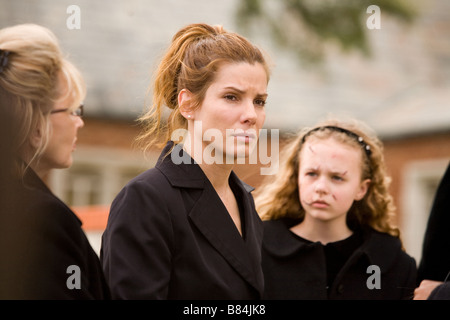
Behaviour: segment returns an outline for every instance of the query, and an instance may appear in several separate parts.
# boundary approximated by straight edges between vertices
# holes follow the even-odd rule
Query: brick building
[[[304,126],[312,125],[330,113],[340,116],[351,116],[364,121],[376,131],[385,143],[385,154],[389,172],[393,179],[392,190],[398,210],[398,220],[406,249],[418,259],[429,210],[436,187],[450,159],[450,43],[448,36],[450,29],[450,2],[443,0],[413,0],[410,4],[418,7],[420,14],[414,25],[404,26],[382,14],[381,29],[368,32],[373,55],[368,59],[355,52],[344,54],[330,43],[326,62],[318,69],[305,68],[288,53],[273,47],[266,34],[247,35],[251,40],[266,50],[274,63],[269,89],[266,128],[280,130],[281,137]],[[147,89],[158,59],[176,31],[187,23],[200,22],[224,25],[225,29],[238,31],[233,17],[238,1],[212,1],[204,0],[182,1],[133,0],[127,1],[112,0],[107,2],[82,0],[75,1],[27,0],[18,1],[0,0],[0,27],[27,22],[42,24],[53,30],[71,59],[83,71],[88,87],[86,107],[85,127],[80,131],[74,165],[68,170],[55,170],[49,178],[49,184],[54,192],[75,209],[82,219],[94,246],[98,251],[109,204],[126,182],[155,163],[157,151],[146,156],[133,148],[133,140],[140,130],[134,121],[145,106]],[[262,182],[257,166],[240,166],[236,170],[243,180],[256,187]],[[65,11],[72,3],[80,7],[81,17],[80,29],[71,30],[65,25],[69,14]]]

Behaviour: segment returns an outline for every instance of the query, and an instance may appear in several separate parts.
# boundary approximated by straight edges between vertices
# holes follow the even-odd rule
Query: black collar
[[[277,220],[264,221],[264,237],[263,246],[270,255],[281,258],[286,258],[295,255],[299,252],[305,250],[315,250],[322,245],[317,242],[304,242],[297,239],[291,234],[289,229],[301,221],[300,219],[282,218]],[[401,250],[401,243],[399,239],[384,233],[379,232],[369,227],[365,227],[360,230],[362,234],[363,242],[361,246],[355,251],[354,255],[365,255],[371,264],[377,264],[382,270],[389,270],[390,266],[394,263],[399,250]]]
[[[27,167],[27,168],[24,175],[22,179],[23,185],[27,188],[37,189],[44,192],[52,194],[51,190],[46,185],[37,174],[31,167]]]
[[[62,207],[66,207],[67,211],[71,212],[78,222],[82,225],[82,222],[77,215],[73,212],[71,208],[67,205],[52,192],[31,167],[28,167],[25,172],[23,178],[18,178],[17,181],[18,192],[20,193],[22,197],[28,201],[30,206],[34,206],[38,203],[43,203],[49,199],[52,201],[59,203]],[[39,208],[32,208],[29,210],[39,210]]]
[[[174,145],[174,141],[169,141],[163,149],[155,167],[159,169],[166,177],[173,187],[196,188],[202,189],[205,187],[205,183],[209,183],[208,179],[200,167],[183,149],[181,144]],[[241,180],[240,180],[234,172],[232,171],[229,179],[231,184],[237,185],[244,189],[248,194],[255,189]],[[177,164],[171,158],[174,154],[180,157],[176,159],[184,159],[181,163]],[[170,152],[172,148],[174,149]]]

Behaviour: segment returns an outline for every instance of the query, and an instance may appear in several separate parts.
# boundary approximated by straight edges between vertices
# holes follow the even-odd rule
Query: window
[[[67,204],[71,206],[110,205],[117,194],[125,185],[128,181],[142,172],[155,165],[157,159],[156,155],[148,156],[147,160],[141,152],[134,152],[130,151],[80,147],[74,154],[74,161],[71,168],[62,170],[54,170],[49,178],[50,186],[54,193]]]
[[[424,236],[432,204],[439,184],[447,167],[448,159],[440,159],[436,160],[430,160],[413,162],[406,167],[404,175],[402,193],[401,198],[403,211],[402,218],[402,238],[406,251],[416,259],[417,264],[419,264],[421,256]]]

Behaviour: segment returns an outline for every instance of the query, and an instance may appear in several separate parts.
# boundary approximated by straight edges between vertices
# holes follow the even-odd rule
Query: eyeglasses
[[[84,113],[84,106],[83,104],[79,104],[81,105],[76,109],[69,113],[72,115],[82,117]],[[71,108],[65,108],[63,109],[59,109],[53,110],[49,113],[52,114],[61,112],[65,112],[69,110]]]

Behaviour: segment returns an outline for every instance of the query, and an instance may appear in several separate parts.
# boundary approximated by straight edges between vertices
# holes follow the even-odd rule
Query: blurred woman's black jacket
[[[422,280],[426,279],[440,281],[444,281],[450,271],[450,234],[448,228],[450,224],[450,161],[443,176],[436,192],[425,232],[422,251],[422,256],[418,271],[418,277],[417,284],[419,285]]]
[[[443,281],[448,281],[437,287],[430,295],[428,299],[433,300],[450,300],[450,267],[450,238],[448,228],[450,221],[450,161],[443,176],[436,192],[424,237],[422,256],[418,271],[417,286],[421,281],[426,279],[430,280]]]
[[[286,218],[272,221],[264,221],[264,232],[262,256],[262,263],[265,280],[264,299],[312,299],[316,300],[329,299],[412,299],[415,287],[416,273],[416,265],[415,260],[403,251],[399,239],[392,236],[369,229],[362,231],[363,244],[353,253],[336,276],[331,287],[327,290],[326,264],[323,245],[317,242],[302,242],[288,229],[301,221]],[[371,265],[377,265],[380,269],[381,289],[369,289],[367,282],[368,278],[375,273],[366,269]]]
[[[0,266],[0,299],[106,299],[110,298],[109,290],[105,281],[98,256],[93,249],[81,227],[81,223],[72,210],[53,194],[30,167],[22,180],[10,177],[8,185],[2,185],[2,190],[0,244],[1,257]],[[79,288],[75,287],[79,283]]]

